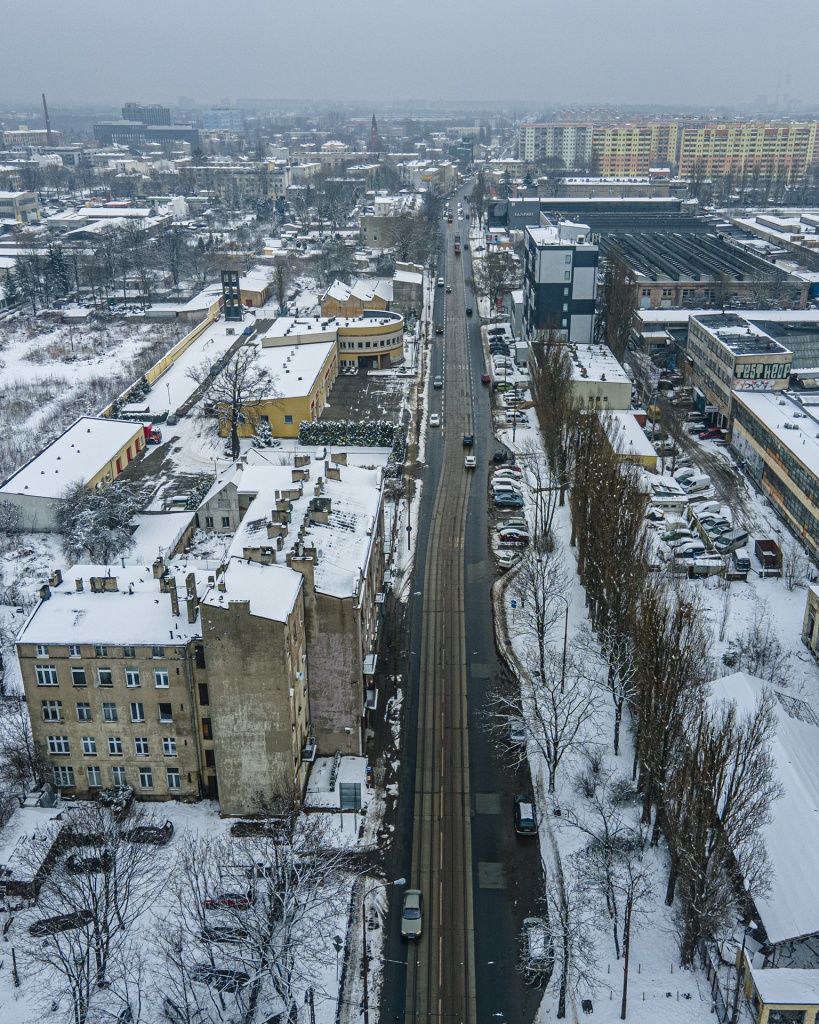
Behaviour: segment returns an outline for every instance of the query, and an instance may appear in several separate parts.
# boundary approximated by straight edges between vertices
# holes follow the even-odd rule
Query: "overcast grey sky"
[[[819,0],[430,0],[96,0],[39,0],[31,4],[3,0],[0,17],[5,44],[0,68],[0,104],[34,102],[44,90],[52,107],[92,102],[118,105],[126,99],[174,104],[181,94],[206,103],[241,97],[384,101],[420,99],[517,101],[536,110],[555,104],[671,104],[683,108],[716,105],[754,106],[761,95],[819,107],[819,81],[813,56],[819,23]]]

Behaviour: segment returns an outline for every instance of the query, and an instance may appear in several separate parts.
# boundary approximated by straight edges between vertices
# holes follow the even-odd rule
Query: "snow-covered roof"
[[[423,272],[416,272],[400,269],[396,269],[393,276],[393,282],[408,283],[419,285],[422,284],[423,278]]]
[[[195,511],[170,511],[166,512],[143,513],[135,518],[136,529],[132,536],[132,546],[129,550],[126,560],[132,564],[150,565],[159,555],[168,556],[176,547],[195,516]]]
[[[633,414],[626,412],[606,413],[602,411],[599,415],[607,430],[607,434],[611,440],[613,449],[617,455],[634,456],[642,458],[651,457],[656,459],[657,453]]]
[[[772,354],[776,355],[789,354],[789,350],[752,322],[732,312],[722,313],[711,313],[694,317],[697,323],[713,337],[732,352],[735,356]]]
[[[819,309],[769,310],[743,310],[732,311],[739,317],[752,322],[763,321],[785,323],[819,323]],[[634,315],[644,324],[673,324],[686,325],[692,316],[700,317],[714,314],[714,310],[700,309],[636,309]]]
[[[227,609],[231,601],[250,602],[250,615],[285,623],[296,602],[303,579],[300,573],[284,565],[263,565],[257,562],[249,562],[239,557],[231,557],[221,581],[225,586],[225,590],[211,589],[202,600],[203,605]]]
[[[191,638],[201,636],[201,625],[198,616],[194,623],[188,622],[186,603],[186,577],[193,573],[198,597],[202,597],[209,585],[209,573],[171,562],[167,567],[169,576],[175,580],[180,609],[180,615],[173,614],[170,595],[162,592],[150,565],[134,566],[76,565],[64,571],[62,584],[51,587],[50,598],[37,605],[18,635],[17,642],[46,644],[169,645],[185,644]],[[117,588],[95,593],[91,588],[91,578],[113,578]],[[82,580],[83,590],[77,590],[76,580]]]
[[[770,740],[776,775],[783,788],[783,796],[772,803],[770,823],[764,827],[764,839],[772,869],[769,895],[754,899],[770,942],[777,943],[819,933],[819,887],[816,883],[816,866],[813,853],[819,849],[819,719],[810,704],[788,691],[772,686],[762,679],[740,672],[715,680],[711,685],[712,697],[735,702],[741,714],[752,711],[765,688],[772,690],[778,699],[775,705],[777,720],[776,734]]]
[[[777,439],[780,444],[785,448],[815,476],[819,477],[819,418],[807,407],[796,401],[790,394],[781,391],[769,392],[733,391],[733,401],[746,407]]]
[[[608,347],[600,344],[572,346],[569,350],[572,362],[572,379],[579,382],[626,383],[630,385],[631,381]]]
[[[381,501],[382,469],[367,469],[351,465],[339,467],[341,480],[327,478],[323,458],[310,464],[310,479],[303,482],[302,496],[291,500],[292,508],[290,528],[281,551],[277,552],[277,562],[282,563],[299,539],[299,526],[307,524],[301,543],[318,551],[314,574],[316,590],[338,598],[348,597],[356,593],[362,571],[367,567]],[[267,525],[270,521],[270,510],[275,507],[276,491],[300,489],[292,480],[292,467],[267,464],[263,452],[256,451],[248,455],[258,463],[244,467],[240,477],[233,478],[239,494],[255,497],[231,544],[230,555],[241,558],[245,548],[276,543],[267,540]],[[331,508],[327,524],[309,520],[309,512],[316,482],[319,477],[323,478],[321,497],[329,499]]]
[[[299,344],[270,347],[259,347],[258,365],[270,374],[277,397],[285,399],[303,397],[308,395],[314,390],[323,367],[334,348],[335,342],[324,341],[317,344],[303,345]]]
[[[756,990],[762,1003],[768,1006],[799,1006],[819,1004],[819,970],[794,968],[757,968],[751,967],[750,972]]]
[[[71,485],[78,481],[87,484],[127,445],[143,432],[142,424],[102,417],[82,417],[3,483],[0,487],[0,493],[17,494],[40,497],[57,498]]]
[[[24,805],[15,809],[9,820],[0,830],[0,880],[32,881],[40,866],[30,852],[28,840],[52,821],[67,811],[66,805],[59,801],[52,807],[38,805],[37,800],[41,794],[32,793],[27,799]]]

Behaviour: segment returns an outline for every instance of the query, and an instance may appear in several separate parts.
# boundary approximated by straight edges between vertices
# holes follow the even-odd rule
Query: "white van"
[[[696,475],[697,471],[691,467],[682,467],[674,472],[672,475],[674,480],[678,481],[679,483],[683,484],[690,478]]]
[[[749,535],[747,531],[739,529],[735,529],[727,532],[721,535],[714,541],[714,548],[722,554],[726,554],[736,550],[745,546],[749,539]]]
[[[708,490],[711,486],[711,478],[707,474],[697,473],[686,483],[685,488],[688,494],[694,494]]]

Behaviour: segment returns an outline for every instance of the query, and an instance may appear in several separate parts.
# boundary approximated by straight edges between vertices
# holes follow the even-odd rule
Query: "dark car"
[[[170,842],[174,832],[174,827],[172,821],[166,820],[163,825],[142,825],[122,831],[122,838],[129,842],[141,843],[157,845],[165,845]]]
[[[538,830],[534,802],[527,796],[519,795],[514,798],[514,821],[515,831],[521,835],[536,835]]]
[[[436,335],[442,335],[444,331],[443,326],[439,324],[440,325],[436,325],[435,331]]]
[[[436,376],[433,380],[433,387],[436,389],[443,389],[443,382],[442,377]]]
[[[463,434],[463,445],[467,447],[471,447],[474,443],[474,436],[471,434]]]
[[[471,306],[467,306],[469,307],[466,307],[466,315],[468,316],[472,316],[473,314],[473,309]]]
[[[493,455],[492,461],[495,463],[503,463],[507,461],[508,455],[507,451],[502,449],[497,449]]]
[[[104,850],[99,853],[84,855],[76,853],[69,855],[65,861],[65,867],[68,872],[74,874],[85,874],[111,871],[113,860],[110,850]]]
[[[235,992],[240,988],[245,987],[251,982],[248,973],[231,969],[220,969],[211,967],[206,964],[193,969],[191,976],[194,981],[209,985],[218,991]]]
[[[226,908],[233,909],[248,909],[253,903],[253,896],[252,892],[248,890],[247,892],[228,892],[220,893],[212,897],[205,898],[204,907],[209,910]]]
[[[29,933],[36,937],[42,937],[82,927],[91,922],[93,915],[90,910],[82,909],[73,912],[35,921],[29,927]]]
[[[248,934],[245,928],[231,925],[208,925],[203,928],[201,935],[203,941],[212,942],[238,943],[244,941]]]

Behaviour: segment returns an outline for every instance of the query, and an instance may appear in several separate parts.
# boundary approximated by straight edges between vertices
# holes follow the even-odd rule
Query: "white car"
[[[518,552],[513,550],[503,550],[498,553],[497,558],[498,567],[501,571],[505,571],[511,568],[520,561],[522,555]]]
[[[477,458],[473,455],[467,455],[464,460],[464,464],[465,468],[470,469],[476,468],[477,464]]]
[[[445,282],[443,277],[439,277],[437,280],[437,286],[439,287],[443,287]]]
[[[439,414],[432,413],[429,417],[429,425],[432,427],[440,427],[440,418]]]

